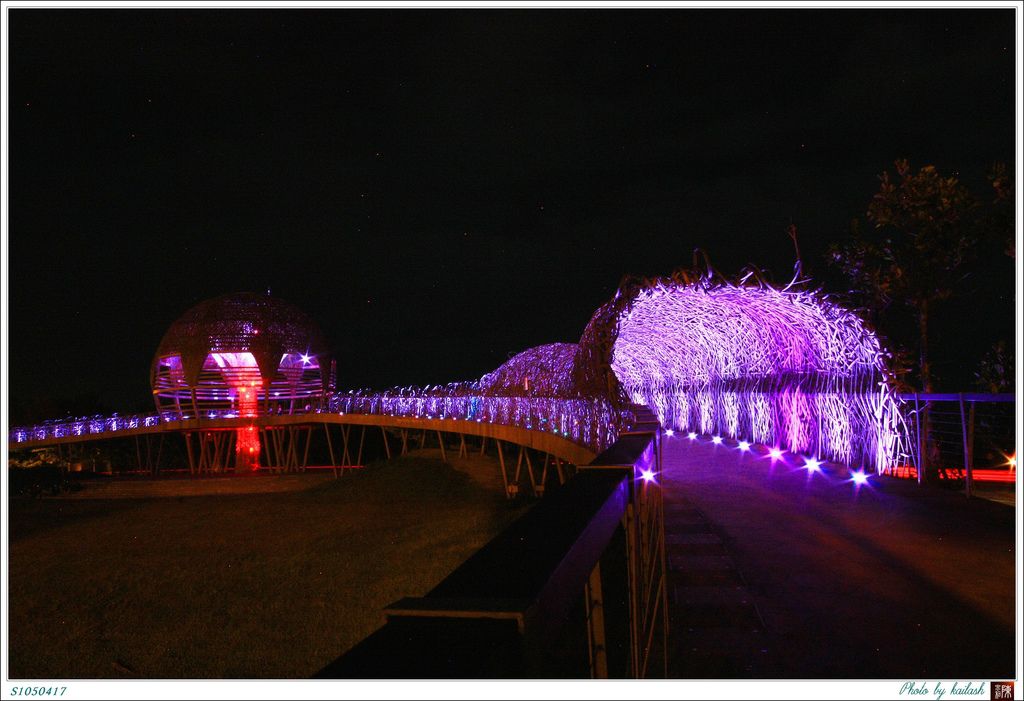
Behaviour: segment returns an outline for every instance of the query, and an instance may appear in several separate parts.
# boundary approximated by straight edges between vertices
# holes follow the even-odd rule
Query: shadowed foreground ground
[[[671,669],[679,677],[978,679],[1014,679],[1015,670],[1015,513],[1013,507],[903,480],[873,478],[873,485],[855,489],[844,469],[808,477],[800,459],[777,461],[730,446],[676,437],[666,441],[664,487],[675,649]]]
[[[423,457],[407,457],[334,480],[313,477],[303,491],[138,499],[11,499],[10,504],[10,674],[12,678],[78,678],[307,677],[383,623],[381,608],[400,597],[423,594],[518,515],[493,485],[499,470],[488,457],[456,462],[473,476],[446,466],[425,451]]]

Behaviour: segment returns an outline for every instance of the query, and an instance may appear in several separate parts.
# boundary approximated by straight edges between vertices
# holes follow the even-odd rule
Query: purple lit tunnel
[[[710,275],[686,282],[659,279],[641,287],[626,302],[614,306],[614,343],[610,365],[629,400],[649,406],[663,426],[679,431],[730,437],[742,447],[755,443],[876,470],[892,466],[897,460],[903,433],[899,409],[886,371],[885,354],[877,338],[856,314],[839,306],[821,294],[791,286],[780,289],[764,283],[716,281]]]

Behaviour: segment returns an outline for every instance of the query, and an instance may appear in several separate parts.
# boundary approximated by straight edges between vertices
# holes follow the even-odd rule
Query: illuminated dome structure
[[[575,385],[572,370],[578,351],[578,345],[574,343],[552,343],[529,349],[515,355],[494,371],[481,378],[480,388],[484,394],[492,396],[528,396],[571,397],[580,394]]]
[[[333,367],[323,335],[311,318],[294,306],[266,294],[236,293],[207,300],[190,309],[171,325],[160,343],[151,365],[151,386],[157,409],[164,418],[241,418],[272,414],[291,414],[319,408],[326,393],[333,390]],[[247,438],[240,429],[235,451],[258,460],[259,440],[251,426]]]

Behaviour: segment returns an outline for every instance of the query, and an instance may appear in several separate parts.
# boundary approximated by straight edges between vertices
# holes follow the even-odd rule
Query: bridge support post
[[[211,464],[211,472],[223,472],[223,467],[226,463],[226,443],[223,432],[213,432],[210,437],[212,443],[213,453]]]
[[[968,432],[967,420],[965,408],[964,393],[959,393],[959,405],[962,427],[963,455],[963,460],[965,475],[965,481],[964,488],[966,498],[972,497],[972,485],[973,479]]]
[[[437,431],[437,436],[441,453],[442,461],[445,465],[448,463],[445,446],[441,431]]]
[[[545,452],[543,458],[542,469],[539,484],[534,486],[535,492],[538,496],[543,496],[546,489],[546,486],[551,455]]]
[[[197,469],[201,475],[207,475],[212,472],[213,454],[212,456],[213,448],[210,432],[206,431],[199,431],[199,461]]]
[[[260,431],[263,437],[266,446],[267,466],[273,473],[278,471],[280,463],[277,447],[277,441],[275,433],[271,429],[265,428]]]
[[[333,472],[335,478],[339,477],[338,464],[334,452],[328,424],[324,422],[323,427],[326,435],[329,455]]]
[[[302,462],[301,465],[301,470],[304,471],[308,465],[308,461],[310,446],[312,439],[313,427],[309,426],[306,430],[306,439]]]
[[[341,427],[341,431],[343,442],[343,455],[342,460],[344,465],[352,465],[351,455],[349,449],[349,442],[351,427],[352,426],[344,425]]]
[[[190,476],[194,476],[196,472],[191,439],[191,432],[185,432],[184,436],[186,444],[186,452],[188,459]]]
[[[265,460],[265,466],[273,472],[275,461],[272,448],[272,438],[267,428],[260,428],[258,434],[262,443],[260,453],[261,459]]]
[[[608,679],[608,672],[607,651],[605,629],[600,561],[598,561],[591,573],[585,587],[585,596],[588,643],[591,677],[597,679]]]
[[[203,431],[200,435],[200,464],[199,468],[201,473],[210,474],[213,470],[212,468],[215,457],[214,452],[216,447],[212,440],[209,431]]]
[[[218,456],[216,459],[216,472],[226,472],[229,467],[233,467],[232,452],[234,448],[236,439],[236,431],[229,431],[227,432],[217,432],[217,440],[219,441]]]
[[[513,495],[513,491],[510,486],[507,473],[501,441],[495,438],[495,443],[499,459],[503,481],[507,497],[511,498]]]
[[[287,445],[287,456],[285,472],[300,471],[301,469],[298,456],[298,448],[300,428],[289,426],[287,434],[282,436]]]
[[[357,459],[356,461],[357,465],[362,466],[362,462],[363,448],[365,440],[366,430],[366,426],[362,426],[358,449]]]
[[[661,628],[660,640],[664,671],[667,676],[668,607],[663,498],[659,487],[633,482],[633,493],[624,518],[627,543],[628,574],[630,595],[631,657],[633,678],[647,678],[657,643],[655,637],[656,629]],[[655,464],[660,466],[660,460],[656,456]]]
[[[970,399],[968,407],[968,423],[967,427],[968,445],[968,458],[971,469],[973,472],[974,460],[974,449],[975,445],[974,441],[975,429],[976,402]]]
[[[382,436],[387,460],[391,460],[392,456],[389,441],[388,443],[387,432],[384,426],[381,427]]]
[[[914,396],[915,414],[916,439],[917,455],[917,464],[916,468],[917,472],[917,480],[919,485],[923,484],[925,480],[925,458],[923,450],[923,439],[921,431],[920,405],[918,393],[915,392]]]

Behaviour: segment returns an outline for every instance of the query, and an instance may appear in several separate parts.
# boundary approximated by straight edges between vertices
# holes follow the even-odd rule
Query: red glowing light
[[[259,466],[260,440],[255,426],[251,425],[237,430],[236,447],[236,462],[238,466],[247,465],[253,470],[257,470]],[[249,381],[248,387],[241,383],[237,388],[238,416],[248,418],[256,417],[258,412],[258,397],[260,384],[255,381]]]

